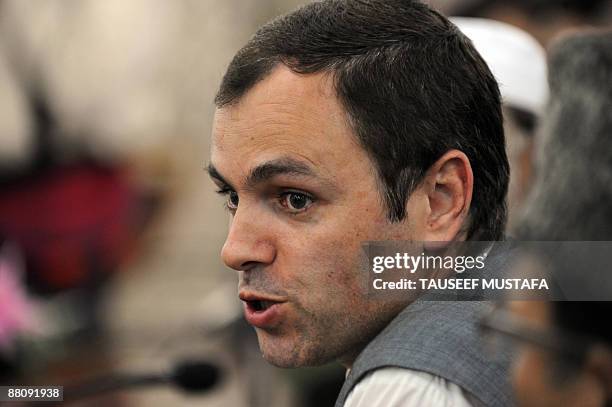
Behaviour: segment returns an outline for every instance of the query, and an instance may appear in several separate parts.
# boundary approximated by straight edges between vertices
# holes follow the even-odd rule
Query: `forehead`
[[[279,155],[295,157],[323,169],[332,164],[338,165],[356,158],[368,158],[353,133],[344,110],[336,97],[331,76],[326,74],[299,75],[281,65],[244,95],[236,104],[217,109],[214,120],[211,156],[212,165],[218,166],[217,161],[227,158],[239,159],[256,164],[262,161],[275,159]]]

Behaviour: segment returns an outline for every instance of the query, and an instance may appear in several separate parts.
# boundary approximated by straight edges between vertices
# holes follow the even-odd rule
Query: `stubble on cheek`
[[[315,366],[331,361],[333,358],[326,356],[325,347],[326,338],[319,331],[330,328],[315,314],[308,311],[295,302],[290,305],[291,309],[282,323],[273,329],[264,329],[256,328],[260,348],[265,359],[269,362],[279,367],[292,367]]]
[[[285,367],[316,366],[342,358],[347,354],[356,354],[370,338],[374,327],[370,326],[371,320],[374,316],[370,313],[371,309],[364,305],[364,297],[358,291],[352,278],[340,278],[332,271],[325,272],[324,284],[316,290],[311,290],[301,303],[292,302],[291,311],[281,325],[276,330],[258,331],[259,342],[265,358],[274,365]]]
[[[272,273],[275,277],[275,283],[281,283],[278,279],[284,277],[281,286],[288,292],[290,300],[285,318],[280,325],[271,330],[257,330],[258,338],[261,350],[266,360],[275,365],[283,367],[315,366],[341,358],[348,354],[355,355],[385,325],[381,321],[388,322],[387,315],[380,315],[377,305],[372,303],[368,297],[367,258],[361,246],[361,235],[346,233],[341,234],[334,231],[336,235],[333,239],[325,238],[325,244],[319,244],[319,250],[312,252],[312,246],[294,247],[291,253],[306,253],[310,255],[299,258],[294,257],[286,264],[278,264],[278,270],[291,270],[292,274]],[[280,256],[279,260],[288,259],[284,256]]]
[[[285,316],[282,322],[272,329],[256,329],[260,348],[265,359],[276,366],[285,367],[316,366],[333,361],[345,352],[346,343],[339,339],[344,337],[343,333],[351,327],[350,320],[353,304],[346,305],[351,299],[351,294],[339,287],[333,272],[329,271],[322,271],[323,275],[319,275],[318,284],[309,284],[305,281],[300,281],[300,286],[310,286],[309,290],[300,291],[299,297],[293,297],[286,306]]]

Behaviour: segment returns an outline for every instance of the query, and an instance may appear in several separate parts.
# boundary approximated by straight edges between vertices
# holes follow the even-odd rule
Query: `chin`
[[[326,356],[322,350],[315,346],[310,346],[302,341],[298,343],[280,338],[270,338],[268,334],[258,332],[259,347],[264,359],[269,363],[280,368],[294,368],[319,366],[332,361],[334,358]]]
[[[295,350],[285,352],[282,347],[275,349],[270,349],[271,346],[265,347],[260,342],[260,348],[263,358],[269,363],[280,368],[296,368],[309,366],[313,366],[308,360],[304,360]]]
[[[268,354],[264,352],[263,357],[267,362],[277,367],[282,368],[298,368],[308,366],[301,363],[297,360],[292,359],[290,355],[285,355],[281,356]]]

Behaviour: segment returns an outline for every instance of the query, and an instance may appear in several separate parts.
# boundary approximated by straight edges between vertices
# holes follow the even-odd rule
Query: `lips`
[[[282,309],[285,302],[283,299],[257,295],[252,293],[245,293],[241,292],[239,296],[244,304],[244,311],[245,317],[248,323],[258,328],[269,328],[273,327],[280,322],[282,315]]]

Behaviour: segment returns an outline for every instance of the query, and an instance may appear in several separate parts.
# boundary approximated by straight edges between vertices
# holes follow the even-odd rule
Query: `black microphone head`
[[[221,377],[221,372],[220,368],[209,363],[200,361],[186,361],[176,365],[170,377],[171,382],[183,390],[189,392],[198,392],[207,391],[217,384]]]

